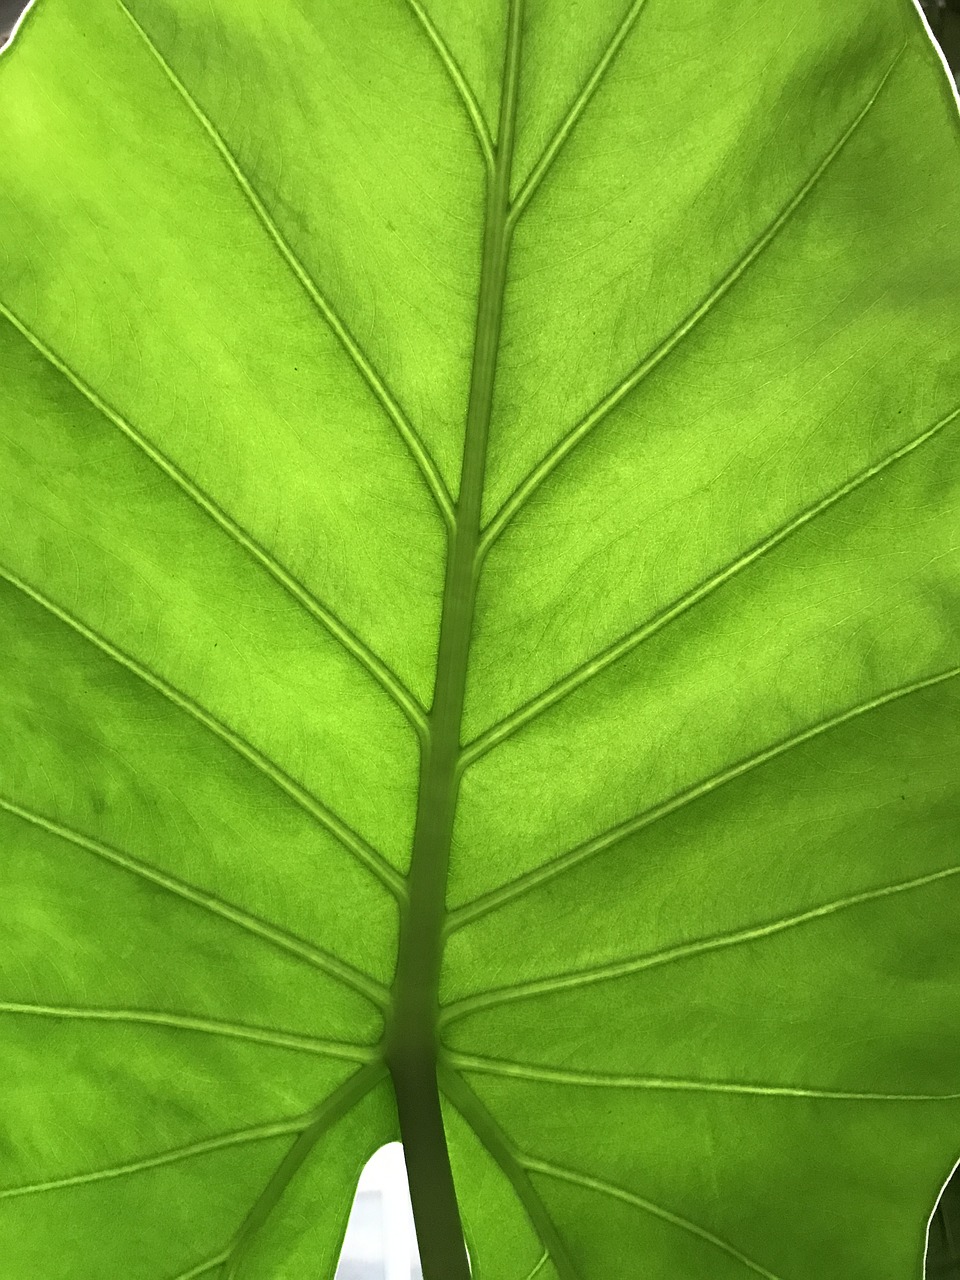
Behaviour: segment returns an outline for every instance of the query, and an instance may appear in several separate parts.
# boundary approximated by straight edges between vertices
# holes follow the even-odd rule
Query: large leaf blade
[[[46,0],[4,59],[5,837],[14,851],[8,952],[23,976],[10,983],[3,1012],[19,1062],[54,1059],[38,1025],[77,1050],[68,1071],[86,1092],[63,1112],[63,1131],[34,1130],[52,1081],[12,1106],[11,1180],[32,1185],[71,1178],[79,1153],[125,1169],[153,1147],[189,1148],[250,1128],[245,1143],[84,1185],[7,1196],[4,1229],[21,1266],[235,1275],[331,1271],[349,1190],[343,1184],[373,1146],[397,1134],[375,1065],[416,818],[419,749],[461,741],[421,796],[421,827],[444,860],[443,820],[422,807],[460,780],[452,829],[442,999],[448,1138],[474,1261],[481,1275],[516,1263],[562,1280],[624,1270],[638,1275],[916,1275],[926,1214],[953,1161],[957,1048],[942,1024],[955,1011],[957,914],[956,111],[939,64],[908,5],[806,3],[788,28],[753,0],[692,13],[675,5],[538,3],[512,13],[517,92],[500,124],[516,128],[512,176],[496,134],[507,13],[448,3],[379,4],[366,30],[349,7],[208,8],[102,2],[83,10]],[[437,695],[429,717],[444,575],[444,539],[477,508],[482,524],[473,602],[460,619],[450,688],[466,680],[462,722],[456,697]],[[138,1197],[156,1234],[149,1258],[107,1223]],[[448,602],[472,588],[469,555],[448,576]],[[514,200],[484,216],[484,182]],[[516,1197],[509,1230],[497,1231],[508,1185]],[[132,957],[164,955],[164,970],[145,974]]]

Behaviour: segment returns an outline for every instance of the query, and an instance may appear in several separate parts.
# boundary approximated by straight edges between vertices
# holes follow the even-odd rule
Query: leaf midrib
[[[493,171],[488,180],[475,334],[458,498],[448,551],[438,644],[435,682],[427,739],[422,749],[419,788],[406,902],[402,903],[397,962],[382,1050],[392,1078],[407,1166],[411,1198],[425,1276],[468,1276],[461,1224],[441,1112],[437,1072],[440,968],[443,954],[447,877],[458,793],[462,719],[477,581],[477,558],[488,435],[491,419],[510,242],[510,187],[519,85],[522,0],[512,0],[508,17],[499,124]]]

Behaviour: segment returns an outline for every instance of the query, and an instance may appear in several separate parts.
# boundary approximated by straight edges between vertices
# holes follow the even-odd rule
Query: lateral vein
[[[513,1187],[554,1266],[560,1280],[581,1280],[580,1274],[542,1199],[530,1179],[520,1154],[468,1083],[449,1066],[449,1058],[445,1055],[438,1060],[438,1077],[442,1089],[449,1101],[471,1128]],[[542,1259],[533,1274],[544,1264]]]
[[[528,1274],[525,1280],[534,1280],[549,1260],[549,1254],[545,1249],[541,1256],[533,1268]]]
[[[108,421],[116,428],[178,487],[236,543],[265,569],[275,581],[295,599],[315,621],[319,622],[367,672],[402,711],[422,740],[426,733],[426,713],[419,701],[383,660],[370,650],[331,609],[324,605],[264,547],[181,469],[115,410],[10,309],[0,302],[0,312],[31,346],[54,368]]]
[[[799,746],[856,718],[902,698],[960,676],[959,666],[899,687],[849,708],[775,744],[707,778],[648,810],[579,845],[549,862],[449,913],[446,928],[448,935],[572,868],[596,854],[607,850],[628,837],[707,794]]]
[[[488,173],[492,175],[495,164],[493,145],[489,129],[478,102],[459,64],[420,0],[406,0],[407,6],[415,16],[428,40],[437,53],[464,108],[480,148]]]
[[[214,1270],[223,1265],[229,1255],[226,1249],[213,1257],[191,1268],[187,1271],[179,1273],[175,1280],[193,1280]]]
[[[477,563],[482,562],[490,548],[513,518],[540,486],[588,434],[669,355],[727,293],[784,228],[871,111],[903,53],[901,49],[864,106],[808,179],[755,242],[727,272],[703,300],[648,357],[637,366],[549,451],[518,486],[483,531],[477,550]]]
[[[225,1134],[113,1166],[63,1177],[0,1189],[0,1200],[42,1193],[127,1176],[236,1145],[241,1145],[301,1132],[311,1123],[311,1116],[307,1115]]]
[[[591,1088],[599,1088],[677,1092],[701,1092],[768,1097],[799,1098],[850,1101],[903,1102],[939,1102],[960,1100],[960,1093],[931,1094],[921,1093],[892,1093],[828,1089],[809,1086],[797,1086],[687,1078],[609,1074],[569,1070],[470,1055],[447,1050],[446,1056],[451,1065],[461,1070],[502,1077]]]
[[[278,1204],[284,1192],[323,1135],[354,1108],[386,1075],[386,1066],[377,1060],[368,1064],[337,1088],[314,1112],[314,1118],[300,1133],[270,1179],[228,1247],[224,1259],[225,1270],[221,1280],[233,1280],[253,1240]]]
[[[207,729],[271,781],[328,832],[363,866],[400,901],[405,895],[404,879],[381,855],[315,797],[242,737],[161,677],[115,646],[87,625],[12,573],[0,566],[0,577],[69,627],[95,647]]]
[[[863,470],[814,504],[808,507],[742,554],[673,602],[652,618],[625,634],[469,743],[462,751],[459,768],[463,770],[594,677],[627,655],[641,643],[661,630],[746,568],[758,561],[802,528],[869,481],[937,435],[960,416],[960,405],[925,431]]]
[[[510,211],[510,226],[514,225],[535,193],[569,135],[599,86],[606,72],[626,40],[647,0],[634,0],[617,28],[583,88],[514,199]]]
[[[428,450],[383,379],[312,278],[284,236],[264,203],[211,119],[205,113],[149,35],[129,10],[123,0],[117,0],[118,5],[182,99],[212,142],[262,225],[307,295],[336,337],[373,395],[396,428],[417,465],[423,479],[449,529],[454,527],[454,508],[449,492]]]
[[[782,1280],[773,1273],[724,1240],[689,1220],[629,1191],[587,1175],[526,1156],[520,1156],[520,1160],[526,1170],[582,1187],[635,1206],[698,1237],[732,1257],[753,1272],[769,1280]]]
[[[496,989],[457,1001],[447,1006],[440,1017],[444,1026],[470,1014],[506,1003],[584,987],[624,977],[696,956],[760,940],[856,906],[920,888],[960,875],[960,866],[954,865],[931,873],[839,898],[810,909],[757,926],[678,945],[634,958],[588,969]]]
[[[388,991],[368,975],[301,938],[215,895],[202,890],[141,860],[93,839],[63,824],[0,795],[0,809],[155,885],[217,916],[303,960],[367,999],[381,1010],[386,1007]]]
[[[363,1064],[374,1061],[377,1056],[376,1051],[358,1046],[275,1029],[233,1023],[171,1011],[155,1011],[143,1009],[93,1008],[0,1001],[0,1013],[68,1020],[154,1026],[248,1041]]]

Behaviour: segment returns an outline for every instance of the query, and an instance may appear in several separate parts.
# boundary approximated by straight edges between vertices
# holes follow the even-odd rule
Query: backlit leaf
[[[307,1280],[332,1277],[358,1171],[377,1146],[403,1136],[427,1280],[456,1280],[436,1080],[466,1238],[479,1280],[919,1280],[928,1215],[960,1149],[960,127],[950,80],[908,0],[479,0],[38,0],[0,64],[0,1043],[3,1047],[0,1272],[11,1280]]]

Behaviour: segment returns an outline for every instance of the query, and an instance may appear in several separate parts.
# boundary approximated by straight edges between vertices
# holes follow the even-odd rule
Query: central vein
[[[441,1117],[436,1071],[438,1043],[438,996],[448,868],[458,789],[461,724],[476,591],[475,563],[479,537],[485,464],[499,343],[510,236],[509,196],[519,74],[521,0],[511,0],[495,165],[488,185],[475,341],[456,519],[448,550],[434,692],[427,743],[421,758],[419,793],[408,887],[410,896],[402,911],[397,964],[384,1044],[385,1058],[393,1079],[425,1280],[466,1280],[469,1275]]]

